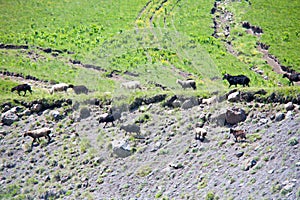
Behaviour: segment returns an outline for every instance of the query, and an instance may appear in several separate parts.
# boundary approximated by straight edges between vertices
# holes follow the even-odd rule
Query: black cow
[[[247,76],[243,75],[233,76],[229,74],[225,74],[223,78],[224,81],[226,79],[229,83],[229,87],[230,89],[231,85],[233,85],[237,86],[237,84],[243,85],[243,87],[246,86],[250,87],[249,86],[250,79]]]
[[[101,115],[99,119],[99,123],[105,123],[104,127],[103,127],[104,129],[109,122],[113,124],[111,125],[114,125],[115,118],[114,117],[112,114],[105,114]]]
[[[300,74],[296,73],[294,74],[283,74],[283,78],[288,78],[290,82],[289,81],[289,85],[294,85],[293,81],[294,82],[296,82],[300,81]]]
[[[32,94],[31,86],[27,84],[21,84],[19,85],[18,85],[12,88],[11,91],[11,92],[15,92],[13,91],[17,90],[19,96],[20,96],[20,92],[23,91],[24,93],[23,97],[24,96],[26,95],[26,91],[28,91]]]
[[[75,85],[70,85],[69,87],[73,89],[76,94],[82,94],[80,93],[88,94],[89,91],[87,87],[83,85],[73,86]]]

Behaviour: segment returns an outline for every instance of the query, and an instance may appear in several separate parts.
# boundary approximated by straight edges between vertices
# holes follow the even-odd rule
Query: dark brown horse
[[[19,96],[21,95],[20,92],[22,91],[24,92],[23,96],[27,95],[26,94],[26,91],[28,91],[32,94],[31,86],[27,84],[21,84],[19,85],[18,85],[12,88],[11,91],[12,92],[16,91],[15,90],[17,91]]]

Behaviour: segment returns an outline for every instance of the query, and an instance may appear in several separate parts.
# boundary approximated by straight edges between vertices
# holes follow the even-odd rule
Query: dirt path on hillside
[[[264,56],[263,57],[267,62],[273,69],[273,71],[279,74],[284,74],[287,73],[283,71],[280,64],[275,60],[273,60],[275,59],[271,57],[268,51],[269,50],[264,49],[260,46],[258,46],[257,49],[262,53],[263,53]]]
[[[4,79],[2,80],[9,78],[10,80],[24,84],[29,84],[34,87],[41,88],[47,90],[50,88],[51,88],[51,84],[48,82],[32,80],[21,77],[11,76],[4,75],[0,73],[0,79]]]
[[[237,57],[239,54],[230,43],[232,42],[227,39],[231,35],[230,28],[232,24],[237,23],[234,19],[234,14],[225,9],[224,9],[226,5],[232,2],[232,0],[223,2],[219,1],[215,2],[211,12],[212,14],[219,13],[213,18],[214,27],[214,31],[213,36],[217,38],[225,36],[224,42],[226,42],[226,48],[228,52]],[[270,54],[268,50],[269,46],[265,44],[258,42],[256,49],[264,55],[262,57],[273,70],[275,73],[281,74],[290,73],[290,71],[285,71],[289,69],[281,65],[279,61],[275,56]],[[264,33],[262,28],[254,25],[252,25],[248,22],[243,22],[242,27],[246,29],[245,32],[252,35],[256,36],[258,39]],[[257,73],[264,76],[263,72],[262,74],[254,70]],[[300,82],[296,82],[297,85],[300,85]]]

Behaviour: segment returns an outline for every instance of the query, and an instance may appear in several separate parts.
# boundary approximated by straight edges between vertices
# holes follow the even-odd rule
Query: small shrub
[[[161,197],[162,196],[162,192],[160,190],[157,194],[156,192],[155,198],[157,199]]]
[[[70,190],[66,191],[65,195],[68,196],[69,196],[73,193],[71,192],[73,191]]]
[[[3,191],[3,189],[0,189],[0,199],[10,199],[10,197],[13,197],[20,193],[20,187],[18,185],[12,184],[14,185],[9,185],[6,189],[6,191]]]
[[[253,177],[250,181],[251,184],[254,184],[256,181],[255,177],[254,179]]]
[[[214,192],[211,192],[211,191],[207,193],[205,200],[215,200],[219,199],[219,198],[215,196]]]
[[[269,156],[266,156],[262,159],[266,162],[270,161],[269,160]]]
[[[137,171],[137,175],[141,177],[144,177],[148,175],[152,172],[152,168],[151,167],[147,165],[148,166],[143,166],[138,169]]]
[[[99,176],[97,180],[95,181],[99,184],[100,184],[104,183],[104,181],[102,177],[103,176]]]
[[[203,178],[201,181],[201,183],[200,181],[197,188],[200,189],[198,190],[205,188],[207,185],[207,179]]]
[[[255,142],[262,139],[262,138],[261,134],[257,133],[253,133],[255,134],[251,134],[247,135],[247,139],[251,142]]]
[[[298,144],[299,143],[297,138],[295,137],[293,137],[288,140],[288,144],[291,146],[294,146]]]
[[[83,138],[80,143],[80,148],[81,152],[86,152],[87,149],[91,147],[90,141],[86,138]]]

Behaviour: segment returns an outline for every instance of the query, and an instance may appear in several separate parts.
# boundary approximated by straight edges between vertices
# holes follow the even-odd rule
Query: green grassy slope
[[[246,20],[255,25],[262,26],[264,33],[261,38],[262,42],[270,45],[270,53],[277,56],[280,60],[282,64],[291,67],[299,72],[300,70],[300,60],[299,56],[300,42],[300,17],[299,13],[300,9],[300,1],[296,0],[287,1],[257,0],[253,1],[251,7],[247,11],[243,17],[243,20]]]
[[[261,59],[262,55],[255,50],[254,46],[258,39],[242,33],[239,21],[248,19],[253,24],[262,26],[266,33],[260,40],[271,45],[271,52],[281,59],[282,57],[284,64],[291,65],[297,70],[299,58],[295,56],[299,50],[290,44],[296,44],[298,23],[289,23],[288,28],[282,28],[289,35],[278,45],[278,49],[288,49],[283,53],[275,50],[276,37],[271,40],[267,38],[278,34],[270,21],[265,22],[266,17],[253,14],[259,10],[269,9],[257,0],[250,6],[245,2],[235,2],[228,5],[228,9],[232,11],[238,20],[232,29],[233,45],[241,53],[237,57],[228,53],[222,40],[212,37],[213,29],[212,15],[209,13],[215,1],[194,0],[186,1],[171,0],[167,1],[144,1],[129,0],[125,2],[120,0],[112,1],[67,1],[13,1],[0,1],[0,44],[30,45],[28,50],[14,50],[0,49],[0,69],[35,76],[43,80],[72,83],[73,84],[85,84],[100,95],[104,92],[119,93],[118,86],[122,80],[138,80],[149,89],[148,82],[153,81],[168,86],[172,92],[179,92],[180,88],[176,83],[176,79],[192,78],[196,80],[200,92],[222,91],[227,89],[228,84],[220,79],[225,72],[233,74],[242,73],[250,77],[252,89],[276,87],[279,81],[287,85],[287,81],[278,75]],[[106,70],[105,72],[86,69],[79,65],[72,64],[70,60],[79,60],[85,64],[92,64]],[[67,50],[55,56],[45,53],[37,47]],[[267,81],[249,68],[254,66],[264,70],[269,79]],[[281,15],[276,14],[277,19],[290,9],[287,1],[280,1]],[[113,70],[121,70],[120,77],[113,79],[107,78],[106,75]],[[127,71],[137,73],[139,77],[132,77],[123,73]],[[289,17],[294,20],[299,16],[293,11]],[[285,26],[284,20],[278,20],[278,27]],[[142,91],[142,95],[154,92]],[[294,6],[293,10],[297,9],[297,1]],[[268,13],[270,19],[273,14]],[[1,91],[5,97],[6,92]]]

